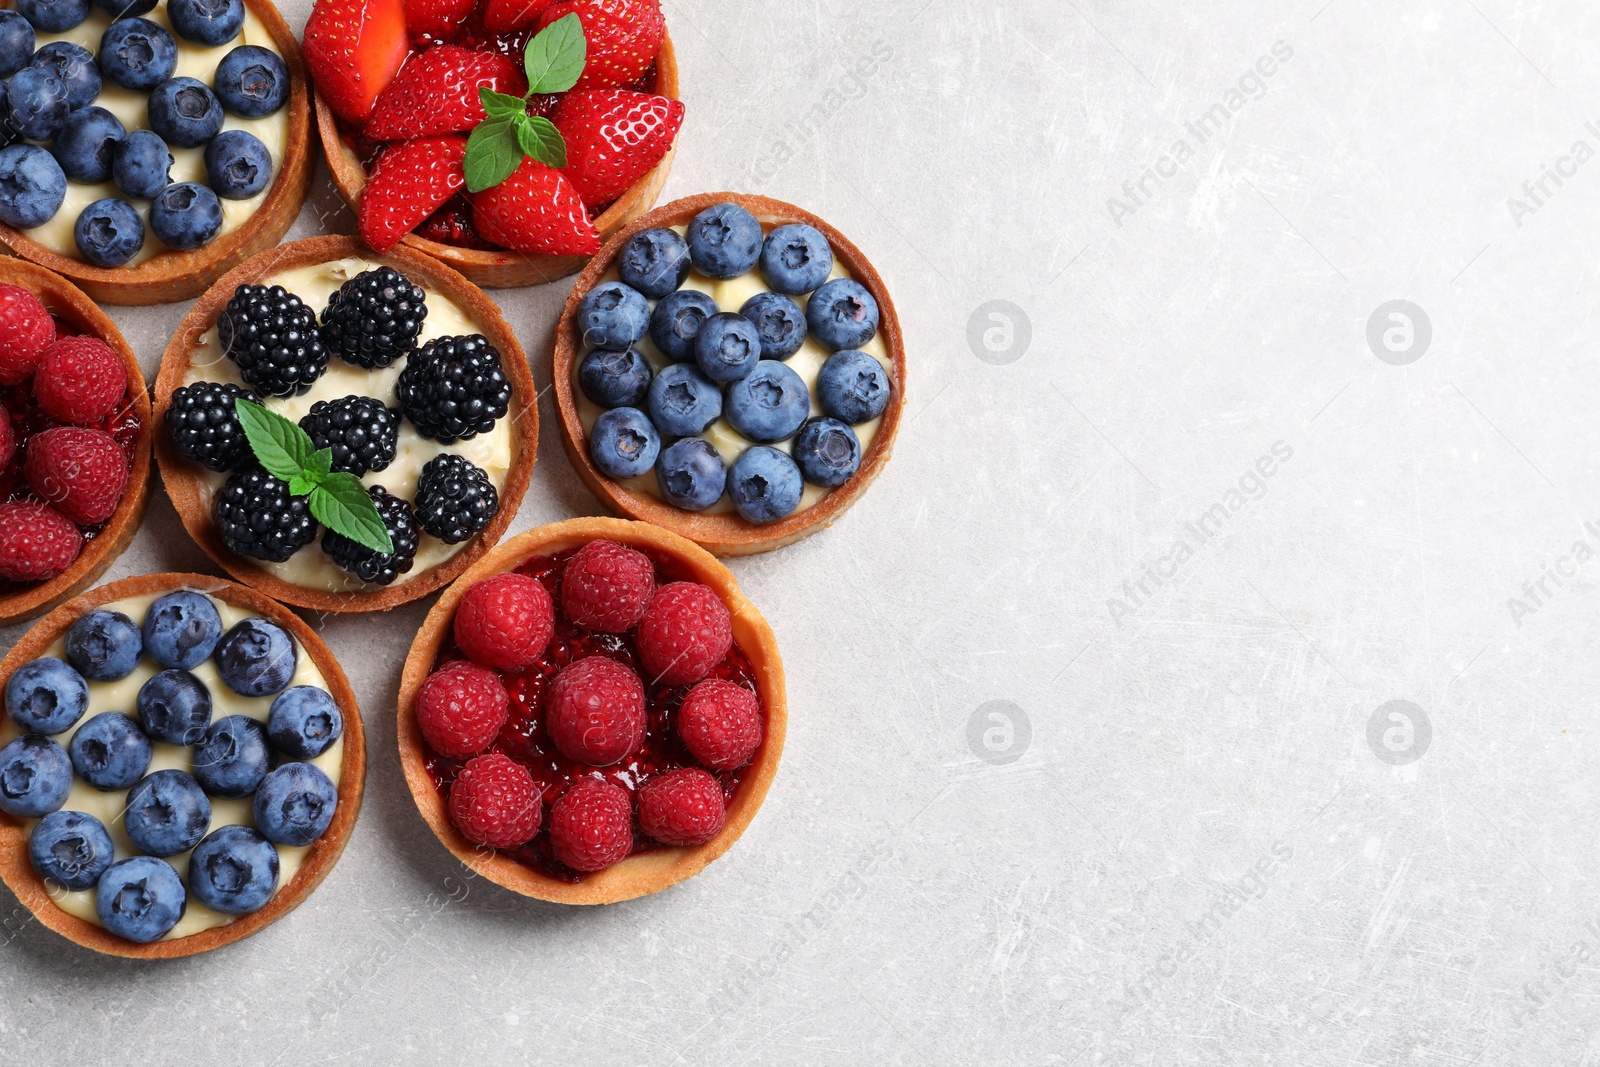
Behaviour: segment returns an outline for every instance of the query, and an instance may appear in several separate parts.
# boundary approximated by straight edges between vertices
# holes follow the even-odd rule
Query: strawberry
[[[665,34],[665,23],[658,0],[562,0],[545,10],[540,19],[541,30],[568,14],[577,13],[587,41],[586,69],[574,88],[581,90],[620,87],[633,84],[656,58]]]
[[[406,28],[413,37],[427,36],[440,40],[451,38],[476,7],[475,0],[404,0]]]
[[[466,185],[463,167],[467,138],[459,134],[415,140],[390,146],[379,158],[363,194],[358,211],[358,229],[363,238],[375,251],[386,251]]]
[[[403,0],[316,0],[304,32],[302,52],[308,69],[321,96],[338,116],[354,123],[365,120],[378,97],[400,69],[409,51]]]
[[[528,91],[524,74],[509,58],[498,54],[473,51],[453,45],[440,45],[410,59],[379,97],[363,130],[368,138],[379,141],[401,140],[471,130],[487,117],[479,97],[479,86],[519,97]]]
[[[525,158],[515,172],[502,183],[474,195],[474,223],[480,235],[505,247],[528,254],[571,255],[591,256],[600,250],[600,235],[588,216],[580,196],[561,172],[548,167],[531,158]]]
[[[685,108],[680,100],[622,90],[571,91],[559,102],[551,119],[566,141],[568,163],[563,171],[588,206],[594,209],[615,199],[656,166],[669,151],[682,124]]]
[[[484,16],[484,27],[492,34],[507,34],[532,25],[544,11],[557,0],[488,0]]]

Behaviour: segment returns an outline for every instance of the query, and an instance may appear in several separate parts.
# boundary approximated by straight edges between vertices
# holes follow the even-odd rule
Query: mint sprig
[[[238,418],[255,458],[270,475],[286,483],[292,496],[305,496],[313,517],[329,529],[375,551],[387,554],[394,552],[393,540],[362,482],[350,473],[333,471],[331,448],[316,449],[309,435],[293,421],[252,401],[239,399],[234,402]]]
[[[468,191],[476,193],[500,184],[515,172],[525,158],[533,158],[547,166],[558,169],[567,166],[566,144],[558,128],[546,118],[527,114],[527,102],[533,95],[565,92],[577,84],[586,63],[587,47],[580,18],[569,13],[534,36],[525,48],[524,65],[529,86],[528,94],[522,98],[480,87],[479,94],[487,118],[470,133],[463,163]]]

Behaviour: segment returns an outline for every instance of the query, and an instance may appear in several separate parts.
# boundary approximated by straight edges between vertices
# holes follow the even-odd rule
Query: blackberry
[[[227,357],[236,363],[244,380],[260,395],[268,397],[288,397],[305,393],[327,368],[328,354],[318,334],[315,314],[301,299],[278,286],[241,285],[217,319],[218,338]]]
[[[422,436],[447,444],[491,431],[497,420],[506,414],[512,391],[502,369],[500,353],[481,335],[464,336],[450,336],[433,339],[411,355],[397,382],[396,392],[402,411]]]
[[[416,520],[423,530],[448,544],[459,543],[486,528],[499,510],[498,494],[484,471],[463,457],[442,452],[427,462],[420,473],[416,498]]]
[[[260,470],[248,470],[231,475],[215,498],[214,517],[217,528],[226,546],[237,554],[269,562],[283,562],[316,537],[317,524],[311,516],[306,498],[291,496],[286,483]]]
[[[346,282],[332,294],[321,316],[320,336],[328,351],[353,364],[369,369],[386,367],[415,346],[428,311],[424,291],[392,267],[382,266],[361,273]]]
[[[330,448],[332,452],[332,469],[360,476],[372,471],[381,471],[389,465],[396,455],[400,414],[374,398],[352,395],[331,401],[317,401],[299,423],[318,449]]]
[[[379,553],[330,529],[324,531],[321,542],[322,548],[337,566],[367,583],[389,585],[399,576],[411,570],[420,541],[420,534],[410,506],[405,500],[390,494],[381,486],[372,486],[368,492],[389,533],[394,550],[391,554]]]
[[[254,458],[238,419],[235,403],[238,399],[260,402],[254,394],[235,384],[201,381],[174,390],[164,419],[173,445],[181,455],[214,471],[225,472],[254,465]]]

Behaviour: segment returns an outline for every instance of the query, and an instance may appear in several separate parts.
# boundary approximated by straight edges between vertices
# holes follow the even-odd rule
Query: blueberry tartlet
[[[707,194],[665,205],[616,234],[579,278],[557,327],[553,374],[565,449],[584,482],[614,511],[671,529],[719,555],[750,554],[787,545],[832,523],[864,492],[889,458],[904,401],[905,359],[899,322],[882,278],[854,245],[820,218],[777,200],[731,194]]]
[[[413,797],[430,828],[463,863],[496,883],[528,896],[570,905],[611,903],[654,893],[692,876],[730,848],[754,817],[776,773],[787,725],[784,674],[773,634],[725,566],[693,543],[650,524],[590,517],[543,526],[513,538],[486,556],[440,597],[413,643],[401,682],[397,728],[401,761]]]
[[[5,717],[0,726],[0,877],[43,924],[86,947],[121,956],[154,958],[190,955],[248,936],[300,903],[332,869],[354,824],[362,796],[365,756],[361,717],[344,675],[324,644],[293,614],[251,589],[199,575],[161,574],[122,580],[64,604],[34,626],[0,665]]]
[[[492,301],[448,267],[402,248],[378,256],[352,238],[324,237],[292,243],[251,260],[219,281],[192,309],[166,353],[156,385],[157,455],[169,493],[190,533],[212,558],[239,579],[288,604],[325,611],[379,611],[426,594],[450,581],[499,540],[519,504],[531,474],[537,438],[535,395],[525,355]]]

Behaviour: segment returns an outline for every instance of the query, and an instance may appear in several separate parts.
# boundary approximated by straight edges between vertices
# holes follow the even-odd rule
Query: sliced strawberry
[[[587,45],[586,67],[575,89],[596,89],[628,86],[637,81],[659,52],[665,33],[665,23],[658,0],[563,0],[546,9],[540,20],[541,29],[570,13],[578,15],[584,31]]]
[[[621,90],[570,91],[556,107],[552,119],[566,141],[568,163],[563,171],[589,207],[599,207],[617,198],[659,163],[670,149],[682,124],[685,109],[681,100]]]
[[[474,222],[479,235],[507,248],[532,255],[592,255],[600,250],[600,236],[589,217],[580,196],[561,172],[548,167],[528,157],[504,182],[474,195]]]
[[[358,211],[358,230],[374,251],[382,252],[387,250],[465,186],[463,163],[467,142],[464,136],[452,135],[415,140],[391,146],[379,157],[363,194]]]
[[[557,0],[488,0],[484,15],[484,26],[492,34],[506,34],[532,25],[544,11]]]
[[[302,51],[306,65],[320,95],[339,117],[355,123],[366,119],[378,97],[400,69],[409,50],[403,0],[317,0],[306,24]]]
[[[471,130],[487,117],[479,97],[479,86],[518,97],[527,92],[526,79],[519,67],[504,55],[473,51],[453,45],[439,45],[410,59],[379,98],[363,131],[371,140],[390,141]]]
[[[426,35],[437,40],[446,40],[453,36],[471,14],[476,5],[474,0],[403,0],[407,30],[414,37]]]

